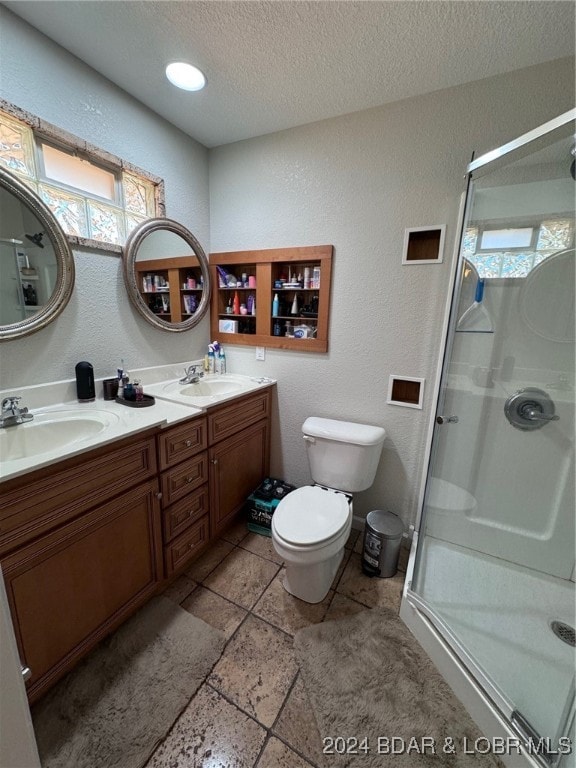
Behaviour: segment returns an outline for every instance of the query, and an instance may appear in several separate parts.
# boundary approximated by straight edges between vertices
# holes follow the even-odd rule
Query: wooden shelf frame
[[[211,338],[225,344],[231,344],[315,352],[326,352],[328,348],[333,246],[328,245],[211,253],[209,263],[213,289],[211,299]],[[297,338],[272,335],[273,322],[272,305],[274,294],[289,294],[293,292],[307,296],[315,293],[318,297],[318,318],[289,317],[292,322],[315,324],[317,330],[315,338]],[[243,321],[250,316],[225,314],[225,307],[229,297],[237,289],[241,297],[251,293],[255,296],[256,308],[255,322],[255,333],[226,333],[219,330],[219,320],[225,318]],[[303,272],[305,266],[319,266],[321,271],[319,288],[275,288],[274,283],[283,268],[291,268],[297,272]],[[256,288],[221,288],[217,265],[236,275],[246,272],[256,278]]]

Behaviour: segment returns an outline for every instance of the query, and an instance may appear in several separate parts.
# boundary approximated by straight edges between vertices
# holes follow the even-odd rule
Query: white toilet
[[[273,512],[271,527],[273,547],[285,561],[286,571],[284,585],[287,591],[302,600],[311,603],[321,602],[327,594],[343,557],[344,547],[350,532],[352,520],[352,493],[367,489],[373,482],[385,437],[385,430],[380,427],[315,417],[309,417],[302,428],[314,485],[298,488],[285,497]]]

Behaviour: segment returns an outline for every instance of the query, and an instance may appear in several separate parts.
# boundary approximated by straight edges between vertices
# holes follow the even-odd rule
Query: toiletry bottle
[[[304,271],[304,281],[303,285],[304,289],[309,289],[310,287],[310,268],[305,266]]]
[[[298,303],[298,298],[296,293],[295,292],[291,310],[291,315],[297,316],[299,312]]]
[[[93,367],[89,362],[81,361],[75,367],[76,379],[77,397],[80,402],[89,402],[95,400],[95,388]]]
[[[272,314],[274,317],[278,316],[279,312],[279,303],[278,294],[275,294],[274,297],[272,307]]]
[[[225,374],[226,372],[226,358],[225,354],[224,349],[223,347],[220,347],[219,356],[219,373],[221,374]]]
[[[240,314],[240,302],[238,292],[236,291],[234,295],[233,304],[233,314],[236,315]]]
[[[208,373],[212,375],[215,371],[215,356],[213,347],[209,344],[208,355]]]

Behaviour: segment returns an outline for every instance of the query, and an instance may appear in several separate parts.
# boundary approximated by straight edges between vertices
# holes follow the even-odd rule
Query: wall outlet
[[[265,359],[265,347],[258,347],[257,345],[255,354],[256,356],[256,360],[264,361]]]

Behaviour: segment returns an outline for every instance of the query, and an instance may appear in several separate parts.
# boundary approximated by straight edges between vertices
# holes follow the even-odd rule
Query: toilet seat
[[[317,486],[304,486],[293,491],[283,499],[274,512],[272,520],[274,531],[280,539],[289,544],[301,547],[317,546],[337,537],[346,526],[349,520],[350,510],[349,497],[341,492]]]

